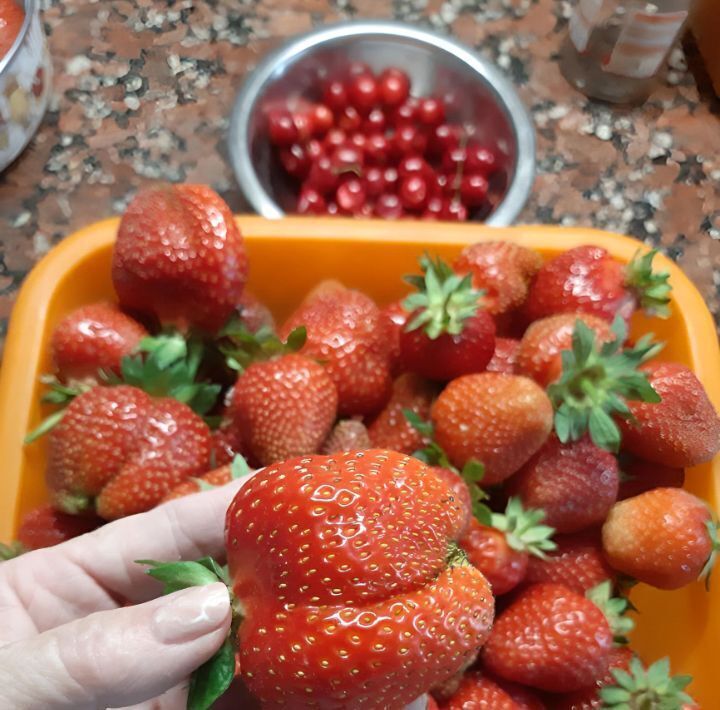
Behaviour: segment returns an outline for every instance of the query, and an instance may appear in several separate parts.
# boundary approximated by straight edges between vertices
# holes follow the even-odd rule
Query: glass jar
[[[652,2],[641,2],[634,0],[578,0],[570,20],[568,33],[561,50],[560,69],[569,83],[587,96],[615,103],[639,103],[645,100],[653,89],[655,78],[686,20],[691,0],[656,0]]]

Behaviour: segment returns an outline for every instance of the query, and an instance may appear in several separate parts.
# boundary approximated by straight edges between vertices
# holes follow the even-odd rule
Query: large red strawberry
[[[633,402],[629,404],[633,419],[621,422],[623,448],[642,458],[668,466],[681,468],[693,466],[711,460],[720,449],[720,420],[702,385],[693,372],[683,365],[676,363],[651,363],[641,368],[660,397],[659,403]]]
[[[578,319],[595,333],[596,342],[601,343],[612,341],[615,337],[608,323],[600,317],[579,313],[567,313],[548,317],[534,322],[528,327],[522,338],[516,355],[515,368],[516,372],[530,377],[545,387],[559,378],[562,372],[561,351],[571,349],[573,333]]]
[[[669,274],[665,272],[652,273],[652,263],[656,250],[637,256],[626,266],[614,260],[605,248],[594,246],[579,246],[562,253],[547,262],[540,268],[530,289],[525,307],[526,316],[532,321],[560,313],[579,312],[594,314],[611,322],[617,314],[627,320],[639,304],[647,312],[661,316],[668,315],[670,286],[667,282]]]
[[[685,473],[684,469],[647,461],[630,456],[623,453],[620,458],[620,482],[618,496],[618,501],[633,497],[652,489],[669,487],[682,488],[685,480]]]
[[[558,548],[542,557],[530,557],[525,580],[528,583],[550,582],[563,584],[582,594],[605,581],[615,579],[615,573],[609,566],[604,558],[599,530],[593,529],[570,535],[558,535],[553,538]]]
[[[504,514],[493,513],[489,525],[483,525],[476,518],[471,519],[470,527],[460,540],[459,544],[468,556],[469,561],[483,573],[490,583],[494,594],[498,596],[506,593],[515,587],[524,579],[530,556],[544,557],[545,552],[556,548],[551,539],[553,528],[540,524],[545,514],[539,510],[524,509],[518,498],[510,498]]]
[[[368,449],[372,446],[366,426],[360,420],[354,419],[345,419],[336,423],[328,437],[323,444],[321,453],[328,454],[333,454]]]
[[[98,371],[102,369],[120,374],[121,359],[135,351],[142,339],[149,334],[142,325],[119,310],[114,304],[99,302],[79,308],[61,320],[52,332],[50,347],[54,365],[59,379],[65,382],[77,380],[97,382]]]
[[[17,535],[17,539],[24,549],[31,550],[50,547],[91,531],[100,526],[104,521],[93,515],[82,516],[70,515],[57,510],[52,505],[43,505],[28,512],[21,520]]]
[[[552,405],[543,390],[530,379],[519,376],[488,372],[463,376],[449,383],[432,406],[432,418],[435,429],[435,438],[453,464],[460,470],[472,458],[485,464],[484,484],[493,484],[502,481],[517,471],[545,442],[552,427]]]
[[[493,355],[486,368],[490,372],[498,372],[508,374],[514,374],[517,357],[520,345],[520,341],[516,339],[510,338],[497,337],[495,341],[495,349]]]
[[[300,354],[286,354],[279,358],[251,364],[239,377],[233,389],[231,409],[242,440],[253,460],[264,466],[293,456],[317,453],[331,430],[337,414],[338,398],[336,389],[330,376],[323,366]]]
[[[495,316],[504,314],[522,305],[526,298],[531,280],[543,264],[540,255],[536,252],[511,242],[492,241],[478,243],[465,247],[452,266],[461,275],[468,273],[472,275],[473,286],[484,291],[483,299],[487,310]]]
[[[184,329],[191,325],[209,332],[215,332],[225,323],[241,300],[247,272],[247,259],[241,234],[226,203],[210,188],[200,185],[169,185],[142,190],[131,202],[123,215],[113,253],[112,272],[113,284],[123,307],[157,317],[163,323],[172,323]]]
[[[236,621],[240,673],[246,685],[266,708],[301,708],[312,702],[318,708],[401,708],[469,663],[487,638],[493,617],[493,598],[486,580],[456,549],[462,512],[452,501],[450,488],[417,459],[391,452],[372,450],[333,456],[310,456],[293,459],[261,470],[244,485],[227,511],[226,542],[230,583],[242,618]],[[162,565],[150,572],[168,582],[165,571],[177,565]],[[231,649],[223,661],[231,679],[234,662]],[[198,562],[194,564],[202,584],[209,570]],[[218,568],[210,581],[223,574]]]
[[[395,380],[390,400],[368,427],[368,433],[373,447],[386,449],[409,454],[421,448],[427,443],[427,439],[411,425],[405,414],[405,410],[412,410],[423,422],[429,418],[431,406],[437,390],[434,385],[415,374],[405,373]]]
[[[307,298],[283,326],[281,336],[286,339],[295,328],[306,326],[307,340],[301,352],[308,357],[322,361],[336,386],[339,398],[338,413],[342,416],[369,415],[377,413],[389,399],[392,383],[390,372],[390,346],[383,327],[380,310],[368,296],[337,284],[332,288],[321,289]]]
[[[599,710],[604,706],[600,697],[599,692],[602,687],[615,684],[615,679],[612,673],[612,669],[621,669],[627,671],[634,656],[633,651],[626,646],[616,646],[611,649],[609,656],[607,669],[589,686],[573,692],[557,695],[552,698],[552,710]]]
[[[420,262],[424,275],[407,278],[418,288],[418,292],[408,296],[403,305],[410,314],[408,322],[400,334],[400,363],[404,369],[435,380],[447,381],[463,375],[484,370],[495,350],[495,324],[490,314],[481,307],[481,293],[472,288],[470,276],[460,277],[438,258],[434,262],[424,256]]]
[[[210,464],[211,434],[205,422],[186,405],[172,398],[153,398],[135,387],[120,385],[111,387],[95,387],[75,398],[65,410],[60,421],[50,434],[47,474],[47,483],[59,509],[74,513],[94,508],[103,519],[114,519],[149,509],[159,502],[170,489],[185,479],[205,472]]]
[[[457,691],[447,700],[440,702],[439,707],[444,710],[518,710],[518,706],[510,695],[505,692],[496,682],[476,671],[465,675]]]
[[[464,511],[463,521],[460,526],[460,531],[463,535],[468,530],[473,516],[473,495],[468,484],[461,474],[454,469],[440,466],[431,466],[431,470],[448,485],[452,492],[453,496],[453,504],[459,505],[461,510]],[[474,482],[470,484],[475,488]]]
[[[552,435],[542,448],[508,483],[508,492],[520,497],[526,507],[542,509],[545,513],[545,522],[561,533],[575,532],[604,521],[610,509],[617,500],[619,481],[617,461],[613,455],[595,445],[586,437],[578,441],[564,444]]]
[[[613,568],[638,580],[662,589],[676,589],[710,573],[719,547],[716,524],[706,503],[684,490],[677,488],[657,488],[617,503],[611,510],[602,530],[603,547],[608,561]]]
[[[544,583],[533,585],[521,593],[497,618],[482,655],[485,666],[494,674],[512,681],[549,691],[574,691],[589,685],[602,675],[607,667],[613,636],[610,626],[603,613],[593,602],[563,585]]]

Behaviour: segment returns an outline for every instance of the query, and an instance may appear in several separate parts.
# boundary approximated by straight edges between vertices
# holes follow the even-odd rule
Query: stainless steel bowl
[[[354,60],[366,62],[375,72],[396,65],[410,74],[413,94],[442,96],[448,104],[450,121],[472,127],[478,139],[492,145],[504,155],[507,168],[494,209],[484,221],[495,226],[509,225],[514,221],[526,202],[532,186],[535,168],[535,143],[533,127],[527,112],[513,87],[493,65],[461,44],[442,36],[401,23],[380,21],[354,21],[325,27],[295,38],[265,58],[249,76],[236,97],[228,135],[229,149],[236,177],[248,201],[260,215],[277,219],[293,209],[293,186],[284,176],[274,159],[267,135],[267,113],[269,108],[297,96],[316,100],[323,80]]]
[[[12,163],[30,141],[39,127],[47,106],[51,81],[51,64],[36,0],[24,0],[25,20],[11,48],[0,60],[0,173]]]

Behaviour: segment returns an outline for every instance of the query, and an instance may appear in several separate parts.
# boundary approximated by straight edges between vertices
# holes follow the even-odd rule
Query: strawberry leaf
[[[18,541],[14,541],[7,545],[0,543],[0,561],[6,561],[12,559],[25,553],[26,551],[22,544]]]
[[[228,689],[233,679],[235,671],[235,652],[231,641],[228,638],[218,652],[192,674],[189,687],[187,705],[187,710],[209,710],[213,705]]]
[[[245,459],[242,455],[236,454],[231,464],[231,480],[238,480],[246,477],[252,472]]]
[[[403,408],[402,412],[405,418],[412,427],[420,434],[425,437],[431,438],[434,433],[434,428],[431,422],[424,421],[414,410],[407,408]]]
[[[136,560],[137,563],[148,566],[147,574],[163,583],[163,594],[169,594],[193,586],[202,586],[220,581],[227,583],[226,575],[220,566],[211,558],[203,558],[197,561],[159,562],[151,560]]]
[[[634,621],[625,615],[629,608],[629,601],[623,597],[612,597],[612,584],[609,579],[586,591],[586,597],[596,605],[604,614],[613,633],[615,645],[625,645],[629,643],[627,636],[635,626]]]
[[[24,444],[30,444],[54,428],[62,419],[65,409],[55,412],[50,415],[35,429],[28,433],[24,439]]]
[[[545,512],[540,509],[525,509],[520,498],[512,496],[508,501],[504,514],[492,513],[491,522],[492,527],[504,532],[508,545],[513,549],[520,552],[526,552],[542,559],[546,559],[545,552],[555,550],[557,546],[551,538],[555,532],[554,528],[540,524],[545,518]]]
[[[304,345],[307,339],[307,331],[305,326],[299,326],[290,332],[286,340],[285,346],[292,352],[298,352]]]
[[[643,311],[648,315],[666,318],[670,316],[670,295],[672,288],[668,282],[670,276],[668,272],[653,272],[652,263],[658,250],[654,249],[641,255],[639,250],[635,255],[626,268],[626,284],[635,294]]]

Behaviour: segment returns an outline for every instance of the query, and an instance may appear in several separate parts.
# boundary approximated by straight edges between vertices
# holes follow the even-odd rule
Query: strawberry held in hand
[[[217,331],[227,320],[240,303],[247,273],[247,259],[242,237],[228,206],[211,188],[200,185],[169,185],[141,191],[131,202],[123,215],[113,253],[112,270],[113,283],[122,307],[155,317],[163,324],[173,324],[185,331],[192,326],[210,333]]]
[[[493,598],[486,580],[456,549],[462,512],[451,501],[450,488],[423,464],[410,457],[386,451],[373,450],[342,455],[297,458],[259,471],[237,494],[227,513],[226,532],[229,576],[238,615],[236,623],[240,673],[247,686],[266,708],[401,708],[470,663],[488,635],[493,615]],[[167,580],[165,572],[178,564],[172,563],[151,570],[151,574]],[[231,653],[224,665],[235,665]]]
[[[491,358],[495,348],[495,327],[492,317],[480,307],[481,292],[472,289],[470,276],[461,277],[453,273],[449,266],[439,259],[433,262],[425,256],[420,262],[424,275],[406,279],[419,289],[419,293],[408,296],[403,305],[410,314],[408,322],[400,335],[400,362],[404,369],[434,380],[450,380],[463,375],[484,370]]]
[[[138,388],[125,385],[108,387],[97,386],[78,396],[67,407],[60,421],[50,434],[47,474],[48,486],[58,507],[66,512],[75,513],[95,509],[102,518],[109,520],[148,510],[158,503],[169,490],[185,479],[205,472],[209,466],[211,435],[206,423],[186,405],[172,398],[153,398]]]
[[[534,321],[556,314],[580,311],[598,316],[610,322],[618,315],[627,321],[638,305],[649,314],[664,317],[669,315],[670,288],[668,272],[652,273],[652,262],[657,250],[650,251],[643,255],[637,254],[627,266],[615,261],[604,248],[593,246],[579,246],[562,253],[547,262],[540,268],[530,289],[525,307],[525,312],[529,320]]]
[[[133,353],[148,333],[142,325],[119,310],[114,304],[100,302],[82,307],[74,311],[60,321],[53,331],[50,345],[53,362],[59,379],[64,382],[75,381],[89,381],[97,384],[100,369],[120,374],[122,358]]]

